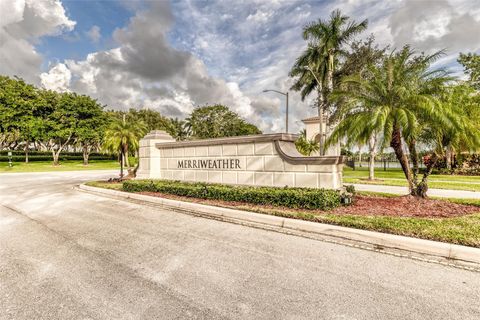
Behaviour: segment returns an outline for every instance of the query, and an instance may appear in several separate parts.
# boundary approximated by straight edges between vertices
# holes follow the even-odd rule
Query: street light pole
[[[288,127],[289,119],[289,95],[288,91],[285,93],[277,90],[269,89],[267,90],[263,90],[264,94],[266,92],[275,92],[285,96],[286,98],[286,121],[285,125],[286,133],[290,132],[289,131]]]

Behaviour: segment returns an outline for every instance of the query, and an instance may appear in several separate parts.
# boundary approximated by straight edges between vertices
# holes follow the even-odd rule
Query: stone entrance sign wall
[[[342,170],[344,157],[338,156],[306,157],[298,153],[294,144],[298,135],[286,134],[269,134],[177,142],[163,131],[152,131],[140,141],[140,165],[137,174],[137,179],[161,179],[261,186],[332,188],[336,189],[342,187]]]

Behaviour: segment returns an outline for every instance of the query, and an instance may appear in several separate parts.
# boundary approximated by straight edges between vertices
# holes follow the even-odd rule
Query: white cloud
[[[35,83],[39,82],[40,67],[42,62],[42,57],[36,50],[34,45],[41,36],[50,35],[57,35],[64,31],[72,31],[76,23],[67,17],[64,9],[60,1],[13,0],[0,0],[0,12],[2,12],[0,23],[0,74],[10,75],[11,76],[16,75],[24,78],[28,81]]]
[[[61,92],[68,91],[70,85],[71,77],[71,73],[65,64],[60,63],[50,69],[48,73],[43,73],[40,75],[41,81],[42,86],[50,90],[55,90]]]
[[[90,30],[86,32],[87,37],[94,43],[98,43],[101,37],[100,28],[99,26],[95,25],[93,26],[92,26]]]

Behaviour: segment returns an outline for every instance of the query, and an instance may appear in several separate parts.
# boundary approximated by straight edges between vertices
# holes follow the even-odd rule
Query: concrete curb
[[[165,208],[180,211],[193,213],[197,215],[215,218],[215,219],[251,223],[288,230],[310,233],[344,239],[374,245],[375,247],[395,249],[452,260],[476,264],[480,264],[480,249],[471,247],[421,239],[344,227],[307,221],[268,215],[251,212],[180,201],[125,192],[89,186],[81,184],[80,189],[92,193],[145,202],[155,204]]]

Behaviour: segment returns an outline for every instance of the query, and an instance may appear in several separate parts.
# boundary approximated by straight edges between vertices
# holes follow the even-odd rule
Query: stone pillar
[[[175,140],[168,134],[164,131],[158,130],[153,130],[139,141],[139,168],[137,172],[136,179],[160,179],[161,175],[160,162],[161,154],[160,149],[156,148],[156,143],[169,142],[174,142]]]

